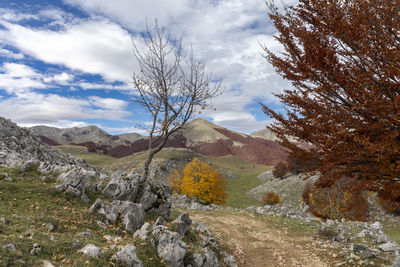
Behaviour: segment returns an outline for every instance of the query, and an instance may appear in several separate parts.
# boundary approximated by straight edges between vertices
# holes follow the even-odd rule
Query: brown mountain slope
[[[178,133],[177,133],[168,140],[166,147],[187,148],[204,155],[211,156],[220,156],[233,155],[245,160],[265,165],[274,165],[286,158],[286,153],[285,149],[275,142],[264,138],[256,137],[232,131],[212,123],[203,119],[198,118],[191,121]],[[135,134],[112,136],[97,128],[84,127],[85,129],[78,128],[68,129],[50,129],[43,128],[47,131],[38,131],[37,128],[33,128],[37,135],[40,135],[43,141],[50,145],[63,144],[66,142],[84,145],[94,145],[98,151],[102,151],[106,148],[105,152],[109,155],[116,158],[121,158],[139,152],[144,151],[148,149],[148,142],[147,138],[139,135],[134,136]],[[66,140],[66,134],[70,137]],[[82,138],[78,137],[81,132]]]

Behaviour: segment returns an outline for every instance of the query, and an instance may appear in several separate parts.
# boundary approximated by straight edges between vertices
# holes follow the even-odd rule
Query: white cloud
[[[33,29],[3,21],[0,24],[7,29],[0,30],[0,41],[16,47],[25,53],[40,60],[53,64],[60,64],[69,68],[93,74],[100,74],[105,78],[110,80],[129,81],[135,66],[132,54],[132,46],[131,39],[127,31],[115,24],[104,20],[94,20],[92,21],[84,21],[79,24],[65,25],[65,30],[59,32],[40,29]]]
[[[55,74],[49,77],[46,77],[42,80],[47,83],[51,83],[54,82],[62,84],[68,84],[67,82],[71,81],[74,79],[74,75],[64,72],[63,72],[59,74]]]
[[[113,110],[121,110],[126,108],[128,104],[128,102],[122,100],[111,98],[103,98],[96,96],[90,96],[89,98],[89,102],[93,105],[104,109]]]
[[[23,59],[24,57],[25,56],[21,53],[14,53],[14,52],[7,49],[1,48],[0,46],[0,56],[4,56],[8,58],[17,59]]]
[[[59,128],[65,128],[82,127],[87,126],[89,125],[85,122],[81,121],[61,120],[60,121],[54,122],[46,122],[40,123],[40,125]],[[24,127],[31,127],[39,125],[37,124],[39,123],[17,123],[19,126]]]
[[[92,119],[121,120],[130,115],[129,111],[124,110],[124,105],[117,100],[115,106],[109,106],[114,102],[107,98],[105,99],[97,98],[95,102],[90,99],[81,99],[61,96],[53,94],[41,94],[32,92],[20,93],[15,96],[0,101],[0,116],[9,118],[18,123],[33,124],[55,124],[64,121]]]

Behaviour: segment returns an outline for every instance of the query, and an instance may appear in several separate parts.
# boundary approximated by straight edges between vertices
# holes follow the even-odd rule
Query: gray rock
[[[223,262],[226,266],[231,267],[236,267],[238,266],[234,257],[225,252],[222,253],[223,261]]]
[[[397,244],[391,242],[387,242],[387,243],[382,244],[378,246],[378,248],[385,252],[394,252],[400,249],[399,248],[397,245]]]
[[[144,241],[145,240],[147,239],[149,231],[150,226],[151,225],[147,222],[143,224],[141,228],[134,233],[133,238],[139,238]]]
[[[142,198],[141,196],[140,202],[142,205],[144,210],[147,211],[152,208],[154,204],[155,204],[158,198],[156,194],[152,192],[151,187],[150,185],[146,184],[143,189]]]
[[[175,219],[173,223],[175,223],[174,230],[175,231],[181,235],[184,236],[186,232],[189,228],[192,222],[189,217],[189,215],[186,211],[186,213],[182,214]]]
[[[57,180],[62,182],[62,184],[57,186],[57,190],[62,191],[73,194],[73,195],[80,196],[84,194],[85,192],[86,180],[90,178],[86,170],[82,168],[78,167],[74,167],[73,169],[67,172],[61,173],[57,178]]]
[[[114,255],[113,254],[112,258],[121,263],[125,264],[126,266],[133,267],[142,267],[143,265],[141,261],[137,258],[136,251],[136,247],[130,244],[127,245]]]
[[[153,231],[153,235],[155,240],[157,251],[158,256],[162,258],[167,265],[177,267],[183,266],[183,260],[186,253],[186,244],[181,239],[178,233],[167,230],[165,226],[157,226]]]
[[[154,226],[162,225],[166,225],[166,222],[164,218],[165,217],[159,216],[156,220],[154,224]]]
[[[107,229],[108,227],[104,222],[97,220],[96,222],[98,226],[102,228],[103,229]]]
[[[76,240],[75,242],[74,240],[72,247],[76,249],[78,249],[82,247],[82,243],[80,241]]]
[[[38,168],[40,162],[39,161],[35,159],[31,159],[26,162],[21,166],[20,167],[20,171],[23,172],[27,172],[32,171]]]
[[[397,255],[393,263],[390,267],[400,267],[400,255]]]
[[[38,243],[34,243],[30,252],[32,255],[36,255],[40,252],[42,248],[40,244]]]
[[[56,229],[57,228],[55,224],[51,222],[47,223],[45,224],[47,225],[45,225],[48,231],[50,232],[54,232]]]
[[[9,223],[11,222],[7,219],[3,217],[1,217],[0,220],[1,223],[7,225],[11,224]]]
[[[42,261],[42,267],[55,267],[52,263],[46,260]]]
[[[358,253],[362,251],[366,251],[369,250],[366,246],[359,244],[351,244],[350,250],[354,253],[356,253],[354,254]]]
[[[102,256],[102,250],[98,247],[92,244],[88,244],[80,250],[78,251],[90,257],[94,258],[98,258]]]
[[[193,266],[198,267],[202,267],[204,260],[204,259],[203,255],[202,255],[198,253],[194,253],[193,256],[194,263],[195,265]]]
[[[376,232],[381,232],[383,231],[383,227],[381,223],[377,221],[378,222],[373,222],[375,223],[371,224],[370,228],[372,228],[370,229]]]
[[[2,247],[2,248],[7,250],[11,252],[15,252],[17,251],[14,245],[15,244],[10,243],[5,245]]]
[[[89,232],[81,232],[77,234],[77,236],[87,238],[92,238],[92,234]]]
[[[125,172],[117,171],[111,175],[113,176],[110,181],[104,189],[102,193],[103,195],[111,197],[117,200],[122,200],[134,202],[136,199],[139,186],[138,186],[140,175],[134,170],[127,174]]]
[[[205,260],[202,266],[203,267],[219,267],[220,265],[219,263],[217,254],[214,252],[208,247],[206,247],[205,249],[204,247],[205,259]]]
[[[89,211],[92,213],[96,212],[97,211],[103,207],[104,206],[103,201],[102,199],[98,198],[97,198],[92,206],[91,206]]]
[[[134,203],[127,201],[114,200],[111,204],[105,205],[98,210],[99,213],[104,214],[109,221],[114,222],[119,218],[122,218],[125,226],[125,229],[130,231],[139,229],[143,225],[144,221],[145,213],[141,205],[141,204]]]

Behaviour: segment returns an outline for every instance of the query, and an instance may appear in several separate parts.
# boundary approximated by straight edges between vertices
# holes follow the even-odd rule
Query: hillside
[[[186,148],[203,155],[216,157],[232,155],[247,161],[269,166],[274,165],[286,158],[286,152],[281,146],[272,140],[268,140],[260,137],[255,137],[241,133],[235,132],[214,124],[203,119],[198,118],[191,121],[179,132],[172,136],[167,142],[166,147],[181,148]],[[112,136],[94,126],[80,128],[62,129],[52,128],[41,126],[31,128],[35,134],[39,136],[44,142],[50,145],[68,145],[75,144],[84,146],[90,144],[101,154],[106,148],[106,154],[115,158],[122,158],[148,149],[148,139],[135,133],[129,134],[123,134]]]

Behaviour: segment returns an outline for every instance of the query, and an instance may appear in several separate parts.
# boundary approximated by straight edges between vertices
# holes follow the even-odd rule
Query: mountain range
[[[249,135],[233,131],[217,125],[201,118],[197,118],[192,120],[179,132],[173,135],[167,142],[166,147],[186,148],[201,154],[209,156],[220,156],[233,155],[245,160],[265,165],[274,165],[286,158],[286,150],[277,143],[275,135],[267,129],[262,130]],[[147,150],[148,146],[148,137],[135,133],[111,135],[95,126],[67,128],[62,129],[53,127],[41,126],[35,126],[30,129],[45,143],[52,146],[65,145],[76,145],[90,147],[92,151],[103,153],[116,158],[121,158],[139,152]]]

